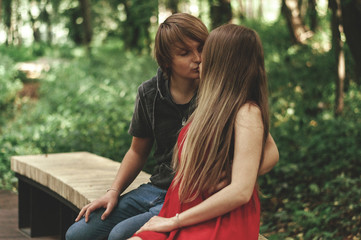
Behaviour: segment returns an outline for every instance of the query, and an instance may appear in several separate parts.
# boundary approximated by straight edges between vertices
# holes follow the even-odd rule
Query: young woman
[[[166,196],[165,202],[159,216],[153,218],[142,227],[132,239],[186,239],[209,240],[213,239],[258,240],[260,217],[260,205],[257,191],[256,182],[269,132],[267,80],[264,65],[264,58],[261,42],[256,32],[248,28],[229,24],[220,27],[212,31],[205,44],[202,55],[201,79],[199,89],[198,107],[190,118],[189,122],[180,132],[178,140],[178,148],[173,157],[177,173]],[[221,179],[225,170],[230,180],[230,184],[212,195],[208,194],[210,188]]]
[[[134,112],[129,132],[133,136],[130,148],[124,157],[113,184],[104,196],[85,206],[80,212],[75,223],[67,230],[66,240],[93,239],[104,239],[107,235],[109,239],[124,239],[128,238],[153,216],[157,215],[162,207],[167,190],[174,176],[171,162],[174,144],[176,143],[179,131],[195,109],[195,102],[199,81],[199,65],[201,61],[201,52],[208,33],[207,28],[199,19],[191,15],[181,13],[170,16],[159,26],[155,41],[155,56],[160,68],[155,77],[141,84],[138,90]],[[145,184],[123,196],[118,197],[130,184],[136,177],[143,167],[154,143],[156,147],[154,154],[156,165],[149,184]],[[271,136],[267,145],[266,158],[260,172],[266,173],[278,162],[278,150]]]

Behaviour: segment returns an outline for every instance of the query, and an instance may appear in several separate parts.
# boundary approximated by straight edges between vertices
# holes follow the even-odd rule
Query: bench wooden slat
[[[13,156],[11,159],[11,169],[15,172],[23,176],[27,177],[52,190],[60,195],[64,198],[72,203],[80,209],[88,203],[102,196],[111,185],[119,168],[120,163],[97,155],[86,152],[75,152],[73,153],[62,153],[42,155]],[[137,178],[127,189],[125,193],[139,186],[140,184],[149,182],[150,175],[142,171]]]

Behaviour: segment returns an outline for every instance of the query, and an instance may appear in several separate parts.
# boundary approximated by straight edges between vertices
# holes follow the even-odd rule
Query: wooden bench
[[[73,153],[64,153],[41,155],[13,156],[11,159],[11,168],[15,173],[18,179],[19,215],[19,229],[31,237],[36,237],[58,235],[61,239],[65,239],[65,233],[68,228],[73,222],[79,211],[83,206],[96,199],[102,196],[111,185],[121,163],[86,152],[75,152]],[[150,175],[142,171],[136,179],[126,190],[124,194],[144,183],[149,182]],[[259,240],[266,239],[260,235]]]
[[[11,159],[11,168],[15,173],[18,179],[19,213],[19,229],[32,237],[60,235],[63,240],[69,226],[73,223],[76,216],[82,207],[92,201],[102,196],[111,185],[119,168],[120,163],[115,161],[86,152],[76,152],[74,153],[65,153],[42,155],[14,156]],[[140,184],[149,182],[150,175],[142,171],[136,179],[127,189],[125,193],[139,186]]]

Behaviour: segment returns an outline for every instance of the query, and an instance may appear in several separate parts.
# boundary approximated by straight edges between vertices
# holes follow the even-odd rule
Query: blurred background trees
[[[100,1],[82,0],[77,1],[63,0],[1,0],[0,4],[1,22],[2,29],[1,38],[2,43],[8,45],[23,45],[25,40],[27,44],[34,42],[45,42],[49,44],[71,41],[77,45],[85,45],[90,49],[93,41],[101,42],[111,38],[121,39],[126,49],[150,52],[152,44],[154,32],[158,23],[163,20],[166,15],[181,11],[188,11],[202,18],[211,29],[228,22],[240,23],[245,19],[265,19],[265,10],[274,7],[273,14],[282,16],[286,21],[291,38],[291,44],[303,44],[318,30],[319,15],[317,9],[320,4],[328,4],[332,13],[330,20],[330,29],[332,29],[332,45],[336,55],[336,59],[339,63],[338,70],[336,113],[342,112],[342,93],[345,85],[344,72],[343,43],[347,43],[354,61],[355,81],[361,85],[361,32],[360,28],[361,20],[361,0],[331,0],[327,3],[314,0],[284,0],[278,1],[246,0],[201,0],[197,1],[185,0],[161,0],[157,1],[123,0]]]
[[[242,24],[255,29],[262,39],[269,82],[271,115],[271,132],[280,150],[280,162],[270,173],[258,179],[263,193],[261,233],[271,239],[361,239],[361,165],[361,0],[150,0],[146,1],[138,0],[0,0],[0,188],[16,190],[16,179],[10,169],[10,156],[15,155],[77,151],[89,151],[120,162],[130,143],[130,138],[127,132],[133,109],[137,85],[155,75],[157,66],[152,57],[153,41],[159,23],[172,13],[188,12],[202,19],[210,30],[224,23]],[[152,159],[147,162],[146,171],[151,172],[154,163]]]

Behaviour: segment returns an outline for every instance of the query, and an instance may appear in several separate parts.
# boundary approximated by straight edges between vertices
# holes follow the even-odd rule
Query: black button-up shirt
[[[151,79],[142,83],[139,87],[135,104],[135,108],[129,131],[132,136],[143,138],[153,138],[155,145],[154,157],[156,164],[150,180],[152,184],[163,189],[168,189],[174,176],[173,170],[171,166],[172,155],[174,146],[177,140],[178,134],[184,123],[195,109],[196,95],[188,104],[180,105],[174,103],[170,94],[168,81],[160,69],[158,69],[157,75]]]

